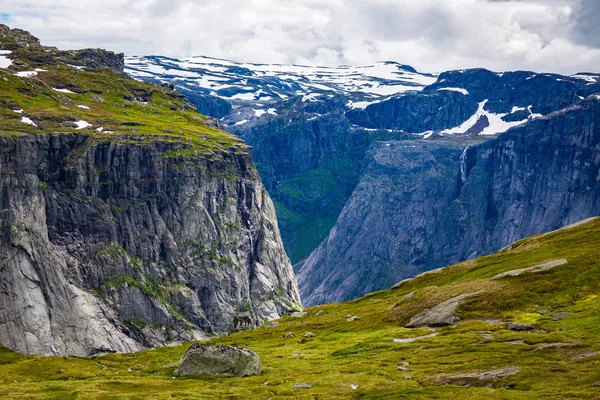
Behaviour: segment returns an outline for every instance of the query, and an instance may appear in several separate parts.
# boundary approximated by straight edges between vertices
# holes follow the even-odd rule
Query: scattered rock
[[[292,357],[297,357],[304,356],[304,353],[292,353]]]
[[[397,369],[398,370],[408,372],[410,372],[410,369],[407,367],[402,366],[398,366]]]
[[[406,375],[405,375],[403,379],[406,380],[411,380],[412,378],[412,376]]]
[[[350,388],[353,390],[357,390],[358,389],[358,385],[352,384],[350,384]]]
[[[497,275],[491,279],[494,280],[501,279],[507,277],[513,277],[518,276],[524,273],[535,273],[547,271],[558,266],[564,265],[569,262],[565,259],[558,259],[541,264],[532,266],[527,268],[508,271]]]
[[[545,315],[549,313],[549,310],[545,309],[541,309],[536,312],[542,315]]]
[[[573,355],[569,357],[569,360],[576,360],[594,357],[594,356],[599,355],[600,355],[600,351],[591,351],[593,352],[588,352],[580,353]]]
[[[506,326],[507,329],[513,331],[530,331],[535,329],[532,325],[522,323],[512,322],[508,322]]]
[[[501,380],[506,377],[519,373],[521,369],[517,366],[512,368],[507,368],[482,372],[469,373],[446,376],[438,380],[438,384],[446,385],[450,384],[464,386],[484,386],[493,387],[494,382]]]
[[[409,299],[415,296],[416,292],[417,291],[413,291],[409,293],[400,300],[401,302]]]
[[[347,318],[347,322],[351,322],[354,321],[359,320],[359,317],[357,316],[351,316]]]
[[[312,384],[306,383],[301,383],[297,384],[294,384],[293,387],[295,389],[309,389],[313,387]]]
[[[265,326],[266,329],[271,329],[276,328],[280,326],[279,322],[275,321],[271,322],[266,325]]]
[[[306,312],[293,312],[291,315],[292,318],[303,318],[307,316],[309,314]]]
[[[248,349],[222,345],[216,346],[212,346],[204,344],[196,343],[189,348],[182,358],[179,367],[175,372],[174,376],[248,376],[261,374],[261,365],[259,356],[255,353]]]
[[[600,386],[600,381],[598,381],[594,383],[593,382],[592,386],[596,386],[596,387]]]
[[[241,312],[236,316],[234,317],[233,324],[233,331],[239,332],[252,329],[254,327],[252,317],[249,312]]]
[[[293,338],[294,336],[293,332],[287,332],[284,336],[284,338]]]
[[[306,332],[304,335],[305,338],[312,338],[316,336],[316,335],[311,332]]]
[[[571,312],[562,312],[552,317],[552,321],[559,321],[563,319],[572,314]]]
[[[581,345],[581,342],[568,342],[566,343],[558,342],[556,343],[550,343],[542,344],[535,348],[534,351],[537,351],[550,348],[561,348],[576,347]]]
[[[518,345],[526,345],[527,343],[525,341],[521,340],[514,340],[516,341],[512,341],[508,342],[509,344]]]
[[[326,311],[322,310],[318,311],[315,315],[315,317],[317,317],[327,314]]]
[[[406,367],[410,365],[408,362],[402,361],[403,362],[399,362],[400,367],[401,366],[405,366]]]
[[[465,293],[454,297],[442,303],[441,303],[430,309],[426,309],[412,317],[411,321],[404,327],[409,328],[414,328],[426,326],[443,326],[452,325],[460,319],[454,315],[454,313],[461,300],[480,294],[483,291],[476,291],[478,292]]]
[[[132,373],[133,372],[132,368],[129,367],[127,370],[127,372]]]
[[[427,335],[410,338],[394,338],[393,341],[395,343],[411,343],[417,340],[433,337],[437,336],[439,334],[437,332]]]

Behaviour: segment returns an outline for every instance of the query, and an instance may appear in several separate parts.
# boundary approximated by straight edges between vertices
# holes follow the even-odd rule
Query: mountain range
[[[125,71],[137,79],[172,85],[194,102],[199,111],[218,118],[221,125],[253,147],[253,155],[262,178],[275,203],[284,243],[297,272],[302,298],[306,305],[347,300],[387,286],[420,272],[494,252],[516,240],[598,214],[598,143],[600,139],[598,116],[599,73],[581,73],[570,76],[526,71],[494,72],[483,69],[449,71],[438,74],[424,74],[400,63],[384,62],[368,66],[331,68],[287,65],[244,64],[202,57],[179,60],[162,57],[127,57]]]

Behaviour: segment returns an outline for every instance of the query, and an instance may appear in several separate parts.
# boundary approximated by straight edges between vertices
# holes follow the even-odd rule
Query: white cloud
[[[500,1],[480,0],[171,0],[105,0],[101,2],[89,0],[4,0],[2,13],[10,14],[9,26],[29,30],[46,44],[64,48],[102,47],[131,54],[159,54],[177,57],[203,55],[249,62],[324,64],[366,64],[382,60],[393,60],[412,65],[422,71],[440,71],[457,68],[484,67],[496,70],[528,69],[566,73],[597,70],[600,63],[600,32],[593,21],[600,18],[600,7],[594,6],[598,0],[525,0]]]

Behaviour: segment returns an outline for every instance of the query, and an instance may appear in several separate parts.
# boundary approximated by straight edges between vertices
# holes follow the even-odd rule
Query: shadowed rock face
[[[311,255],[297,273],[304,302],[308,304],[347,300],[371,291],[389,287],[398,281],[423,271],[491,253],[521,238],[555,229],[600,213],[600,187],[598,178],[600,171],[600,97],[593,95],[573,106],[513,129],[493,140],[480,144],[453,141],[419,142],[392,142],[373,146],[369,152],[368,165],[359,184],[344,208],[329,236]]]
[[[248,155],[234,151],[191,159],[171,155],[176,144],[152,142],[141,145],[98,142],[84,135],[30,135],[0,138],[0,261],[0,343],[23,353],[85,355],[107,352],[126,352],[173,341],[199,339],[204,331],[223,331],[231,328],[235,317],[244,309],[250,327],[278,317],[300,302],[293,272],[280,240],[273,206]]]

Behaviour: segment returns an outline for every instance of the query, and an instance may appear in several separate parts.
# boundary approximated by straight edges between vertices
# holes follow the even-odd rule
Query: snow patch
[[[234,124],[236,126],[242,125],[248,122],[249,121],[245,119],[240,121],[239,121]]]
[[[254,115],[259,118],[263,115],[267,113],[268,112],[263,109],[255,109],[254,111]]]
[[[302,98],[302,102],[304,102],[311,101],[309,102],[318,101],[315,99],[321,95],[318,93],[313,93],[305,95]]]
[[[94,130],[98,131],[96,132],[101,132],[105,129],[102,127],[100,127]]]
[[[21,118],[21,122],[37,127],[39,126],[29,118],[24,116]]]
[[[462,88],[450,87],[446,87],[444,88],[440,88],[436,90],[439,91],[452,91],[461,93],[464,95],[469,95],[469,93],[466,89]]]
[[[7,68],[12,65],[12,60],[5,56],[0,55],[0,68],[4,69]],[[7,52],[6,54],[8,54]]]
[[[89,107],[85,105],[77,105],[77,107],[83,109],[87,110],[91,110],[90,107]]]
[[[470,129],[484,116],[488,118],[489,125],[480,132],[479,135],[493,135],[502,133],[513,127],[525,123],[528,119],[520,121],[514,121],[508,122],[501,119],[506,115],[506,113],[502,114],[495,114],[483,109],[488,101],[487,99],[479,103],[479,107],[475,114],[462,124],[460,126],[442,131],[443,134],[464,134]],[[532,114],[529,118],[533,118],[537,117]]]
[[[16,73],[15,76],[28,78],[29,77],[37,76],[38,72],[36,71],[23,71]]]
[[[76,93],[68,89],[62,89],[56,88],[52,88],[54,91],[62,93],[72,94],[76,94]]]
[[[11,110],[14,112],[20,114],[21,114],[25,111],[23,109],[19,109],[17,110]]]
[[[278,111],[274,108],[269,108],[267,111],[268,114],[274,115],[278,115],[277,112]]]
[[[510,114],[520,111],[524,111],[528,108],[522,107],[514,106],[509,114]]]
[[[576,75],[571,75],[571,77],[576,79],[583,80],[591,84],[593,84],[597,83],[600,79],[600,75],[582,74],[574,74]]]
[[[80,129],[84,129],[89,127],[92,126],[91,124],[83,120],[80,120],[74,123],[77,125],[76,129],[78,130]]]

